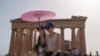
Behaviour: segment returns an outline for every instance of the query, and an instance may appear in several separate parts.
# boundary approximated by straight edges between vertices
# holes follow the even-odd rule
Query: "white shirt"
[[[46,38],[47,47],[47,51],[49,51],[53,52],[55,50],[56,46],[56,41],[58,33],[55,33],[50,39],[48,35]]]

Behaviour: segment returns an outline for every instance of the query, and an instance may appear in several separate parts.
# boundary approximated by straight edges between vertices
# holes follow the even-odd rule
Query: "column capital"
[[[72,27],[71,30],[72,28],[72,30],[76,28]]]
[[[85,29],[85,27],[81,27],[78,29]]]
[[[62,29],[66,29],[63,27],[59,28]]]
[[[28,28],[31,30],[36,29],[34,28]]]
[[[20,33],[23,34],[23,32],[24,28],[20,28]]]
[[[19,34],[20,30],[21,29],[16,29],[16,33],[17,31]]]
[[[12,28],[13,31],[16,31],[16,28]]]

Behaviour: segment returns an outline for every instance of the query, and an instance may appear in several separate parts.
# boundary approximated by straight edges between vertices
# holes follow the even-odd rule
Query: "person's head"
[[[73,48],[73,50],[76,50],[76,48]]]
[[[70,49],[68,49],[68,51],[73,51]]]
[[[44,33],[45,33],[45,27],[43,26],[41,26],[36,29],[39,31],[40,33],[40,31]]]
[[[50,21],[46,23],[45,28],[49,33],[53,32],[53,30],[55,27],[55,25],[51,22]]]

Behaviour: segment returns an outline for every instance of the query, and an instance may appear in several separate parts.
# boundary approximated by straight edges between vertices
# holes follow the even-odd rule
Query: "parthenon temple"
[[[86,54],[86,49],[85,34],[85,24],[87,17],[81,16],[73,16],[69,19],[54,19],[48,20],[52,22],[57,26],[55,27],[60,29],[61,39],[62,42],[61,49],[62,52],[66,50],[66,48],[76,48],[78,49],[80,54]],[[38,26],[38,22],[29,22],[21,20],[21,18],[16,19],[12,20],[11,21],[12,26],[11,30],[12,31],[11,33],[11,37],[9,51],[8,55],[11,56],[24,56],[25,53],[27,55],[25,56],[29,56],[29,54],[30,52],[28,51],[32,51],[34,54],[34,50],[33,48],[36,43],[37,36],[35,35],[37,35],[37,31],[36,29],[39,25]],[[66,28],[70,28],[71,30],[71,41],[65,41],[64,38],[64,31]],[[42,21],[41,20],[40,25],[44,25],[47,21]],[[76,27],[78,29],[77,32],[75,31]]]

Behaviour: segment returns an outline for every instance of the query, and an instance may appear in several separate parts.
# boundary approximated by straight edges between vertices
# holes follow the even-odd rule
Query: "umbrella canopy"
[[[22,14],[21,18],[22,20],[32,22],[36,22],[43,21],[51,19],[55,16],[55,13],[51,11],[39,10],[35,10],[37,11],[30,11],[23,14]]]

